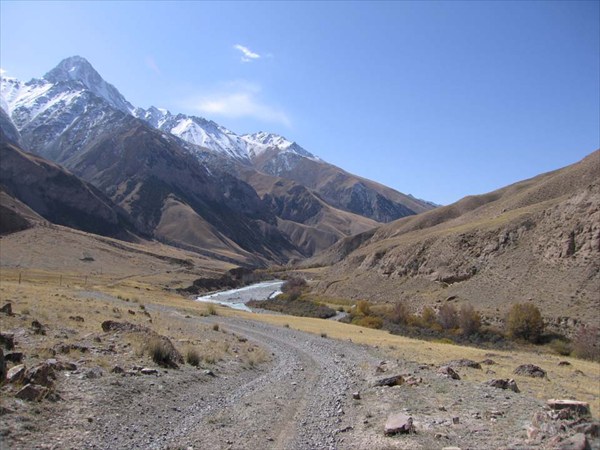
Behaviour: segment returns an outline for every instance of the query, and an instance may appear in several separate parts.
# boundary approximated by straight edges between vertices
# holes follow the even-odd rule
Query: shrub
[[[400,301],[394,305],[390,314],[390,320],[394,323],[398,324],[405,325],[409,323],[411,319],[411,315],[407,306],[404,301]]]
[[[288,293],[293,290],[296,290],[300,292],[307,286],[306,280],[300,277],[290,277],[287,281],[283,283],[281,289],[283,293]]]
[[[146,345],[146,351],[155,363],[163,367],[177,367],[176,361],[177,357],[172,346],[165,340],[160,338],[151,338]]]
[[[353,324],[364,327],[376,329],[381,329],[383,325],[383,321],[380,317],[374,316],[365,316],[363,317],[356,317],[352,322]]]
[[[216,307],[214,304],[209,303],[207,307],[207,311],[209,315],[218,315]]]
[[[426,306],[423,310],[421,314],[421,318],[423,326],[431,328],[435,328],[436,323],[437,325],[436,314],[432,307]]]
[[[365,316],[369,316],[371,313],[371,306],[369,302],[365,300],[361,300],[357,302],[356,308],[356,312],[358,315]]]
[[[200,365],[201,357],[197,351],[193,348],[189,348],[186,353],[186,362],[191,365],[195,367],[199,366]]]
[[[600,331],[598,327],[588,326],[581,326],[574,337],[572,343],[573,353],[580,358],[596,361],[600,361]]]
[[[320,337],[325,338],[329,337],[328,336],[327,333],[323,332],[321,332],[320,335]]]
[[[219,331],[219,324],[215,323],[214,325],[213,323],[212,330],[215,331]]]
[[[445,304],[440,307],[437,318],[438,322],[444,330],[450,330],[458,327],[458,314],[455,307],[450,304]]]
[[[462,331],[462,335],[469,336],[478,333],[481,327],[481,318],[479,313],[474,309],[472,305],[468,304],[464,304],[461,308],[458,317],[458,323]]]
[[[534,305],[530,303],[519,303],[512,306],[508,314],[506,321],[506,331],[509,337],[516,339],[523,339],[533,343],[538,343],[544,329],[544,323],[539,309]]]
[[[569,356],[571,353],[571,347],[569,343],[562,339],[554,339],[549,343],[549,347],[556,353],[563,356]]]

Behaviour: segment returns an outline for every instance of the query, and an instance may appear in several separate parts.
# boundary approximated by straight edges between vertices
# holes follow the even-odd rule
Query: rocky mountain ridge
[[[239,136],[214,122],[152,107],[147,110],[135,108],[83,58],[73,57],[65,60],[43,77],[24,83],[12,78],[2,77],[2,108],[8,113],[2,117],[6,136],[13,136],[23,148],[62,165],[99,188],[131,214],[140,231],[185,247],[197,248],[204,240],[199,236],[220,234],[219,227],[225,226],[226,239],[216,238],[210,242],[224,251],[234,243],[234,253],[246,260],[248,255],[244,249],[247,236],[275,233],[283,252],[268,251],[260,256],[281,261],[293,256],[310,256],[350,233],[363,231],[376,225],[371,216],[378,220],[387,220],[398,215],[413,214],[433,207],[373,183],[368,186],[355,177],[329,165],[295,143],[280,136],[264,132]],[[178,173],[181,180],[192,180],[198,177],[210,179],[207,195],[211,198],[210,205],[191,207],[184,199],[204,197],[193,189],[204,189],[192,181],[186,186],[175,180],[167,167],[160,171],[159,181],[169,186],[151,203],[153,211],[144,211],[138,197],[147,193],[132,181],[138,171],[151,167],[161,155],[171,162],[174,154],[188,161],[186,171],[195,175]],[[257,161],[264,162],[271,154],[274,166],[284,166],[288,170],[310,163],[342,176],[345,185],[368,193],[357,202],[335,202],[335,183],[329,183],[330,199],[318,188],[303,185],[280,170],[257,170]],[[232,208],[252,221],[258,218],[262,224],[249,233],[234,232],[223,215]],[[373,202],[386,203],[388,214],[380,214],[369,204]],[[149,159],[148,141],[160,144],[161,150]],[[137,155],[133,164],[122,159],[133,152]],[[305,207],[310,209],[296,211],[291,221],[289,211]],[[223,197],[217,201],[213,194],[220,190]],[[284,193],[278,184],[278,180],[288,186]],[[263,186],[270,186],[278,192],[268,192]],[[154,179],[150,183],[153,193],[157,185]],[[192,163],[186,155],[190,155],[197,161]],[[311,211],[309,204],[320,205]],[[260,247],[255,239],[252,249]],[[258,199],[253,190],[261,192]]]

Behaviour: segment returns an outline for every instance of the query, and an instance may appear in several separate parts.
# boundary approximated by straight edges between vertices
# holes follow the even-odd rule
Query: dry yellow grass
[[[541,399],[558,398],[573,398],[589,402],[594,415],[600,414],[600,364],[571,358],[531,352],[489,350],[417,340],[390,334],[386,331],[369,329],[333,321],[281,315],[254,314],[216,306],[217,316],[246,318],[317,334],[326,334],[328,338],[346,340],[379,348],[391,357],[438,365],[453,359],[466,358],[480,361],[489,357],[499,364],[490,367],[497,374],[486,375],[485,370],[465,369],[459,370],[463,379],[478,382],[494,378],[515,378],[522,392]],[[80,284],[59,285],[57,274],[49,271],[29,272],[30,276],[19,284],[17,269],[3,269],[0,273],[0,302],[11,300],[15,311],[20,314],[27,312],[29,317],[51,323],[68,323],[69,328],[76,328],[81,335],[98,331],[103,320],[126,320],[148,325],[148,318],[140,313],[142,304],[150,311],[163,305],[177,309],[179,317],[208,315],[209,304],[195,302],[173,293],[165,292],[148,280],[128,278],[120,281],[95,279],[93,285],[86,287]],[[203,348],[202,356],[205,361],[216,361],[229,351],[223,330],[213,332],[208,325],[200,329],[187,327],[172,314],[152,314],[152,329],[173,339],[181,350],[190,345]],[[526,363],[538,365],[548,372],[548,379],[537,379],[513,375],[513,371],[518,365]],[[243,352],[250,355],[246,363],[250,366],[265,361],[269,356],[255,348],[255,352]],[[119,299],[119,305],[108,299],[81,297],[81,290],[104,293]],[[70,322],[69,316],[85,316],[85,322]],[[558,361],[570,361],[571,366],[558,366]],[[128,312],[129,307],[137,313],[131,316]],[[575,369],[581,371],[583,375],[574,374]],[[3,328],[8,327],[9,323],[3,323]]]
[[[481,382],[494,378],[515,378],[522,392],[541,399],[560,398],[573,398],[590,403],[594,416],[600,415],[600,364],[574,358],[520,351],[511,351],[487,350],[455,345],[423,341],[390,334],[386,331],[369,329],[334,321],[286,316],[256,314],[233,311],[223,311],[222,315],[236,315],[281,326],[288,325],[292,328],[316,334],[326,333],[329,338],[344,340],[351,340],[356,343],[377,347],[393,358],[399,358],[429,364],[439,365],[454,359],[467,358],[480,362],[485,359],[494,359],[498,364],[489,367],[497,374],[486,375],[485,370],[467,369],[459,370],[463,379],[472,381]],[[517,366],[528,363],[535,364],[548,372],[548,379],[531,378],[512,374]],[[558,366],[558,361],[568,361],[572,366]],[[574,375],[574,370],[580,370],[585,375]],[[488,356],[491,352],[495,356]]]

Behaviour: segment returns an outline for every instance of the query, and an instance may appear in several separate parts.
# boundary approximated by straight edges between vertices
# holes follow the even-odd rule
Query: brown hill
[[[323,200],[311,190],[293,181],[269,175],[247,168],[240,168],[238,172],[238,176],[252,186],[265,203],[278,218],[278,228],[306,255],[313,255],[329,247],[341,238],[366,231],[374,228],[380,224],[371,219],[335,208]]]
[[[375,182],[351,174],[331,164],[274,148],[253,156],[252,161],[255,168],[264,173],[294,181],[314,191],[326,202],[335,208],[375,220],[379,222],[389,222],[399,218],[416,214],[433,209],[435,205],[404,194]]]
[[[533,301],[550,320],[568,324],[572,328],[576,320],[599,323],[600,297],[600,151],[596,151],[578,163],[483,195],[466,197],[454,204],[385,225],[374,231],[342,240],[310,263],[331,266],[319,288],[324,293],[383,302],[394,302],[400,299],[408,300],[417,307],[427,304],[435,305],[445,301],[469,302],[489,316],[502,317],[512,302]]]
[[[59,166],[44,159],[27,153],[3,139],[0,143],[0,185],[5,193],[2,198],[3,210],[8,215],[3,221],[7,231],[26,228],[28,223],[35,222],[40,215],[51,222],[98,234],[126,239],[131,237],[128,231],[132,228],[127,216],[100,191]]]

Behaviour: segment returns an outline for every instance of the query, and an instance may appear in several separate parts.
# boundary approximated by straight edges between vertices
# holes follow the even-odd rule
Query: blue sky
[[[575,162],[600,146],[600,2],[261,2],[18,2],[0,1],[0,65],[7,75],[27,80],[44,74],[65,57],[78,54],[87,58],[107,81],[113,83],[136,107],[153,105],[212,119],[236,132],[272,131],[283,135],[330,162],[349,171],[425,199],[446,205],[466,195],[482,193]]]

